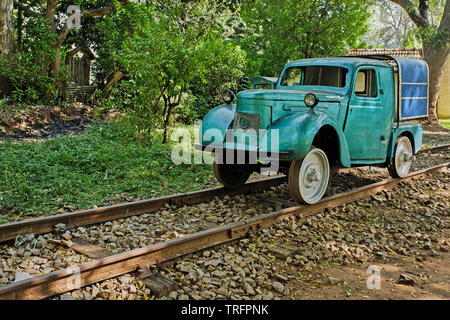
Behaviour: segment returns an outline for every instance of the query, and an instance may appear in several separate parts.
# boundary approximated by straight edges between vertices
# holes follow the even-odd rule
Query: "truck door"
[[[387,121],[382,99],[383,90],[381,90],[379,73],[377,67],[363,66],[356,70],[356,77],[354,77],[353,90],[351,94],[344,131],[347,140],[350,156],[352,163],[363,163],[380,162],[379,160],[384,159],[381,150],[389,138],[385,136],[386,125]]]

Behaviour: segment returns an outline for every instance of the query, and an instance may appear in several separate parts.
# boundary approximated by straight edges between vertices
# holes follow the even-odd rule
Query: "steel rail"
[[[286,180],[286,176],[278,176],[247,183],[242,187],[233,190],[222,187],[212,188],[193,192],[150,199],[85,210],[76,211],[52,216],[29,219],[0,225],[0,242],[11,240],[20,235],[32,233],[36,235],[50,232],[54,230],[55,225],[62,223],[66,225],[66,229],[70,229],[75,227],[89,225],[103,222],[156,211],[164,207],[166,204],[179,206],[195,204],[210,200],[217,196],[232,195],[240,194],[279,185]]]
[[[156,211],[162,208],[167,204],[172,205],[191,205],[212,199],[216,196],[231,195],[239,194],[278,185],[285,181],[286,177],[280,176],[261,180],[249,183],[238,189],[234,190],[226,189],[222,187],[207,189],[193,192],[126,203],[86,210],[82,210],[46,217],[39,217],[0,225],[0,242],[4,242],[13,239],[19,235],[28,234],[33,234],[37,235],[53,231],[56,224],[63,223],[69,229],[80,226],[89,225],[103,222]],[[419,153],[429,153],[439,151],[450,148],[450,144],[437,146],[419,150]]]
[[[172,205],[191,205],[212,199],[216,196],[233,195],[239,194],[278,185],[285,181],[286,176],[279,176],[245,184],[243,187],[233,190],[222,188],[224,187],[212,188],[193,192],[149,199],[86,210],[82,210],[46,217],[39,217],[0,225],[0,243],[13,239],[19,235],[29,234],[33,234],[37,235],[53,231],[55,225],[61,223],[65,224],[67,229],[104,222],[107,221],[156,211],[162,208],[167,204]],[[450,144],[421,149],[418,154],[425,153],[430,153],[443,150],[450,148]],[[353,168],[341,168],[339,172],[345,172]]]
[[[442,145],[434,146],[422,149],[420,149],[417,153],[417,154],[421,154],[432,153],[440,151],[449,149],[450,148],[450,144],[446,144]]]
[[[423,175],[439,171],[447,171],[450,162],[414,172],[402,178],[385,180],[326,198],[313,205],[300,205],[284,209],[265,215],[203,231],[180,238],[96,260],[92,262],[82,264],[77,267],[73,267],[13,283],[0,288],[0,299],[42,299],[73,290],[94,283],[135,271],[141,264],[155,264],[177,258],[184,255],[241,238],[246,236],[250,230],[255,232],[261,229],[270,227],[289,216],[298,215],[305,217],[322,211],[327,208],[334,208],[345,203],[352,202],[394,187],[398,184]],[[74,279],[78,286],[74,287]]]

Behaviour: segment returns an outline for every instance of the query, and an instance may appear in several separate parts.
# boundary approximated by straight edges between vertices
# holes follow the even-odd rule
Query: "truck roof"
[[[345,66],[349,66],[356,67],[360,65],[365,65],[369,64],[372,65],[376,65],[386,67],[391,67],[387,62],[377,59],[373,58],[361,57],[328,57],[326,58],[314,58],[298,60],[293,61],[287,64],[287,67],[296,66],[309,65],[313,64],[320,65],[328,65]]]

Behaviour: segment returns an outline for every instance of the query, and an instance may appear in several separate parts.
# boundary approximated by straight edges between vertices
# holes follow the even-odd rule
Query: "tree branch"
[[[443,14],[441,20],[439,28],[439,31],[448,33],[447,34],[447,42],[450,42],[450,0],[447,0],[445,5]]]
[[[422,17],[427,18],[428,18],[428,8],[429,10],[428,0],[420,0],[419,2],[419,6],[418,8],[420,13]]]
[[[414,23],[419,29],[425,28],[430,26],[430,22],[426,16],[422,16],[421,12],[414,4],[411,0],[390,0],[393,2],[397,4],[403,8],[408,14],[411,19]],[[420,0],[420,4],[419,7],[422,6],[422,11],[424,11],[423,4],[421,3],[426,2],[428,1],[426,0]],[[428,10],[428,3],[427,5],[426,4]]]
[[[48,0],[47,2],[47,6],[46,10],[45,15],[44,17],[48,19],[54,19],[55,14],[58,1],[59,0]]]
[[[102,16],[106,15],[110,13],[115,10],[115,5],[113,5],[106,7],[102,8],[86,10],[82,12],[82,18],[88,18],[93,17]]]
[[[43,15],[41,13],[34,11],[27,5],[22,3],[17,0],[14,1],[14,6],[18,7],[19,8],[23,10],[24,15],[31,17],[43,17]]]
[[[96,9],[84,10],[81,14],[81,18],[83,19],[92,17],[103,16],[108,14],[115,10],[115,5],[105,7]],[[69,20],[67,20],[63,27],[61,29],[58,33],[58,37],[56,46],[58,47],[61,46],[70,31]],[[127,5],[130,4],[129,0],[118,1],[123,5]],[[57,0],[49,0],[52,1],[59,1]]]

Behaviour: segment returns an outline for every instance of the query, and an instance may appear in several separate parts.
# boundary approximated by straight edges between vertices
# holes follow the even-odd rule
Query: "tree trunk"
[[[18,16],[17,31],[17,49],[16,47],[17,52],[19,52],[21,51],[22,41],[22,31],[24,19],[23,15],[23,11],[19,6],[17,16]]]
[[[164,121],[164,132],[163,139],[162,143],[164,144],[167,143],[168,139],[169,126],[170,122],[170,115],[167,115]]]
[[[2,0],[0,3],[0,58],[9,58],[14,51],[14,37],[13,14],[13,0]]]
[[[164,144],[167,143],[168,139],[170,122],[171,118],[172,110],[174,108],[174,104],[170,102],[170,97],[166,98],[168,99],[164,99],[165,103],[166,103],[164,115],[164,128],[163,141],[162,141]]]
[[[424,53],[424,59],[427,63],[429,67],[429,122],[434,124],[438,123],[437,104],[444,65],[448,57],[450,52],[450,46],[436,47],[431,45],[427,43],[423,43]]]
[[[0,5],[0,58],[9,59],[14,52],[14,46],[15,48],[14,39],[13,12],[13,0],[1,0]],[[0,92],[3,96],[9,93],[11,89],[11,84],[9,80],[5,78],[0,78]]]
[[[390,0],[401,6],[406,12],[416,26],[418,30],[422,40],[424,55],[424,59],[427,63],[429,67],[429,115],[428,119],[430,123],[438,123],[437,110],[437,103],[444,64],[450,53],[450,0],[446,0],[439,27],[435,29],[428,18],[429,0],[419,0],[418,6],[411,0]]]
[[[59,90],[63,89],[62,88],[62,84],[61,79],[59,79],[60,74],[61,60],[61,46],[57,46],[53,49],[55,49],[55,58],[51,66],[51,76],[56,79],[55,80],[55,87]]]

